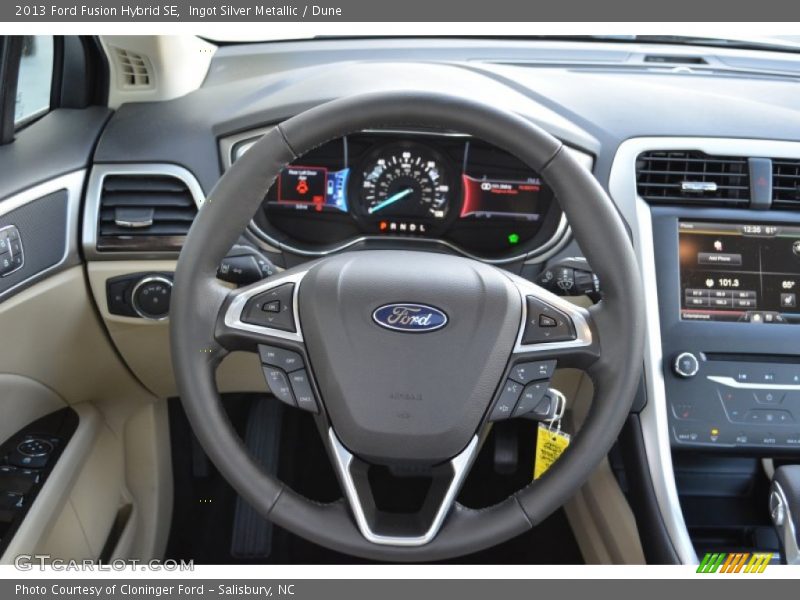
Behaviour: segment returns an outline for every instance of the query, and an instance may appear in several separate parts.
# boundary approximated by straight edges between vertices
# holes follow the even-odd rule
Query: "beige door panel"
[[[51,389],[27,377],[15,374],[0,373],[0,408],[2,415],[0,422],[0,443],[8,439],[18,431],[34,421],[48,414],[67,407],[66,402]]]
[[[127,544],[132,557],[149,558],[161,556],[170,521],[171,495],[170,450],[166,411],[154,408],[159,400],[142,385],[121,360],[96,314],[82,267],[78,266],[51,276],[0,303],[0,329],[8,342],[0,346],[0,404],[4,417],[0,422],[0,439],[5,440],[35,419],[70,405],[79,413],[79,425],[0,561],[8,562],[13,555],[37,551],[77,559],[96,557],[105,543],[121,502],[132,502],[146,508],[137,512],[137,535]]]
[[[125,488],[125,475],[122,444],[120,439],[112,433],[108,427],[101,423],[97,428],[93,442],[88,448],[81,468],[69,493],[67,506],[61,512],[58,521],[77,519],[90,553],[86,558],[97,559],[104,547],[119,507],[121,494]],[[73,538],[60,539],[62,528],[58,523],[49,535],[36,548],[37,552],[51,554],[54,558],[77,559],[75,549],[70,545]],[[56,465],[59,466],[67,457],[63,455]],[[56,550],[66,553],[59,556],[54,554]],[[81,422],[86,418],[81,413]],[[87,407],[79,405],[82,410]],[[67,447],[73,445],[71,440]]]
[[[68,404],[94,402],[99,406],[112,429],[121,433],[125,421],[135,407],[154,400],[125,367],[110,344],[93,308],[86,287],[82,267],[74,267],[57,274],[0,303],[0,329],[9,343],[0,344],[0,372],[28,377],[55,391]]]
[[[76,512],[70,503],[70,495],[90,454],[93,450],[103,425],[102,418],[98,410],[87,404],[79,404],[74,407],[79,416],[79,422],[76,430],[28,511],[27,515],[9,544],[0,561],[3,565],[12,562],[15,556],[22,554],[33,554],[40,550],[49,553],[50,546],[46,542],[51,535],[68,536],[53,543],[53,548],[71,548],[70,553],[82,552],[91,548],[81,528],[75,526],[78,518]]]

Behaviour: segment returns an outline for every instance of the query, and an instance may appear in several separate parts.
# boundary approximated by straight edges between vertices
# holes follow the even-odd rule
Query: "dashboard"
[[[539,124],[573,150],[611,195],[628,225],[647,291],[648,342],[643,359],[643,395],[637,410],[650,478],[664,523],[684,562],[695,556],[679,506],[671,457],[697,453],[796,457],[800,451],[800,385],[794,288],[800,267],[793,243],[800,239],[800,207],[729,202],[728,188],[770,158],[774,167],[763,176],[777,188],[791,187],[800,170],[786,172],[784,162],[800,160],[800,116],[796,94],[797,57],[626,44],[584,47],[546,47],[536,43],[469,40],[318,40],[299,43],[219,48],[204,84],[195,92],[164,102],[125,104],[110,118],[93,154],[92,174],[130,172],[182,176],[198,207],[221,174],[274,124],[332,98],[395,88],[443,90],[499,106]],[[447,250],[493,262],[538,282],[566,260],[583,257],[550,190],[537,174],[489,144],[452,132],[411,131],[365,131],[328,143],[289,165],[265,198],[244,238],[280,269],[335,251],[375,245]],[[96,222],[104,215],[102,186],[88,186],[84,255],[91,258],[100,307],[105,305],[106,280],[146,269],[156,274],[173,268],[166,260],[142,264],[142,257],[174,260],[176,255],[148,247],[147,235],[127,234],[142,241],[138,249],[98,249]],[[129,348],[131,317],[113,315],[126,327],[110,330],[136,374],[157,372],[169,356]],[[711,172],[726,174],[733,164],[741,166],[732,181],[715,180],[726,200],[713,203]],[[637,184],[663,187],[664,198],[647,201]],[[755,177],[742,195],[756,199],[760,178]],[[181,223],[164,220],[155,224],[173,235]],[[151,376],[147,383],[154,389],[161,383]],[[709,165],[702,173],[692,165]]]
[[[553,192],[541,176],[509,153],[486,142],[455,132],[374,130],[335,139],[311,151],[283,169],[253,221],[253,230],[268,242],[306,254],[327,253],[364,240],[382,240],[406,245],[421,241],[440,243],[460,253],[492,261],[524,256],[564,233],[563,217]],[[230,145],[230,163],[243,155],[259,138],[251,136]]]

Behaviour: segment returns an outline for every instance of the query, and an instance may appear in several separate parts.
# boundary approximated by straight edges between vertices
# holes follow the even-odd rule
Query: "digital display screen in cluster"
[[[463,174],[463,202],[461,212],[461,217],[503,217],[536,221],[540,218],[540,197],[542,193],[543,183],[539,178],[531,178],[525,181],[516,181],[485,179],[479,179]]]
[[[290,165],[282,170],[279,177],[277,204],[290,205],[300,209],[333,210],[348,212],[346,190],[349,169],[333,171],[320,167]]]
[[[680,276],[681,282],[681,318],[685,320],[720,321],[734,321],[758,323],[800,323],[800,310],[798,300],[800,281],[800,227],[759,223],[716,223],[681,221],[679,227]]]

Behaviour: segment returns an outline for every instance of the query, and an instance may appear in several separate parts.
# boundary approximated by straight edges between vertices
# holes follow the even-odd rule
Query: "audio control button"
[[[490,416],[490,421],[496,421],[510,418],[523,391],[524,386],[508,378],[494,407]]]
[[[679,376],[683,378],[690,378],[695,376],[698,372],[700,367],[700,363],[697,357],[692,352],[683,352],[676,357],[673,366],[674,372]]]

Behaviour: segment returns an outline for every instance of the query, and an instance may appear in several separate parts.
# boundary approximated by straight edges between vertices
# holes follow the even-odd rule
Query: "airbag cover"
[[[449,459],[461,451],[475,433],[499,383],[515,341],[521,319],[521,296],[508,277],[497,268],[469,259],[441,254],[387,250],[352,252],[329,258],[314,265],[302,280],[299,290],[299,317],[311,363],[332,426],[344,445],[353,453],[365,459],[380,463],[415,462],[433,464]],[[379,325],[373,316],[377,309],[393,304],[413,304],[433,307],[446,315],[446,325],[435,328],[418,327],[406,332]]]

